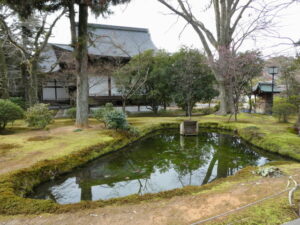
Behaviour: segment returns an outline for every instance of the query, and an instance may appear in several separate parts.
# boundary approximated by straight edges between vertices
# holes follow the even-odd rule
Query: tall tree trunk
[[[230,113],[235,112],[235,106],[234,85],[232,81],[230,80],[228,85],[226,89],[227,93],[226,95],[227,101],[227,113]]]
[[[219,58],[217,64],[220,64],[214,69],[214,73],[219,87],[220,108],[218,114],[221,115],[225,115],[229,114],[234,113],[233,91],[232,84],[230,81],[230,74],[228,74],[230,63],[228,61],[232,53],[229,46],[225,44],[224,44],[219,47],[218,52]]]
[[[220,95],[219,93],[220,103],[220,108],[218,114],[222,115],[226,115],[227,113],[227,104],[226,89],[225,84],[223,82],[219,82],[219,89]]]
[[[125,115],[126,112],[126,100],[124,97],[122,100],[122,110]]]
[[[151,106],[153,112],[155,113],[153,114],[158,114],[159,105],[158,107],[157,105],[154,101],[152,104],[152,108]]]
[[[28,77],[29,77],[26,63],[24,62],[22,62],[20,66],[21,70],[21,75],[23,87],[23,93],[24,99],[27,104],[29,103],[29,96],[28,89],[29,91],[28,82]]]
[[[78,36],[78,41],[76,51],[77,76],[77,97],[76,101],[77,101],[76,123],[75,125],[80,128],[84,128],[88,127],[88,97],[89,93],[88,78],[87,72],[88,62],[88,51],[87,47],[88,35],[87,30],[88,22],[88,6],[84,3],[79,4],[79,13]]]
[[[232,93],[229,89],[225,81],[221,80],[221,82],[219,79],[218,83],[219,87],[219,92],[220,92],[219,96],[220,102],[220,108],[218,112],[219,115],[226,115],[231,113],[235,110],[234,109],[232,98]]]
[[[235,122],[237,122],[238,118],[237,117],[238,113],[238,109],[236,109],[234,113],[235,118]]]
[[[191,115],[192,117],[191,113],[192,115],[192,111],[191,107],[192,109],[191,105],[191,101],[189,99],[187,107],[189,120],[191,120]]]
[[[73,0],[70,0],[68,3],[69,19],[70,24],[71,38],[71,44],[74,48],[76,46],[77,42],[76,28],[75,17],[75,11],[74,4],[75,4]]]
[[[33,106],[34,104],[38,103],[38,84],[37,71],[38,63],[36,60],[32,60],[29,65],[27,63],[27,71],[29,72],[28,87],[28,100],[29,106]]]
[[[253,105],[252,98],[251,100],[252,95],[248,95],[249,101],[249,113],[252,113]]]
[[[67,6],[69,14],[70,31],[71,35],[71,45],[74,49],[74,52],[76,52],[77,40],[76,26],[75,17],[75,9],[74,4],[75,4],[74,0],[70,0]],[[76,106],[76,91],[72,91],[71,93],[70,91],[70,105],[72,106]]]
[[[23,61],[21,63],[21,74],[23,86],[24,94],[24,98],[26,102],[27,106],[31,106],[29,98],[30,82],[29,83],[30,78],[28,62],[23,57]],[[21,30],[22,44],[26,50],[29,43],[28,37],[31,36],[30,31],[27,27],[26,24],[26,19],[23,17],[19,15],[19,19],[21,22]]]
[[[4,51],[1,40],[0,43],[0,98],[6,99],[9,98],[9,88],[8,81],[7,70],[7,66]]]
[[[188,105],[186,103],[184,108],[185,112],[185,116],[188,117],[189,116],[188,109]]]

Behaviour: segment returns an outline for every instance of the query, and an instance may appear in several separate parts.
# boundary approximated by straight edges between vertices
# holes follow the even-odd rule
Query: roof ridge
[[[124,26],[112,25],[102,24],[92,23],[88,23],[88,27],[92,27],[104,29],[119,30],[128,31],[141,32],[145,33],[149,33],[149,29],[145,28],[133,27]],[[78,23],[75,24],[78,25]]]

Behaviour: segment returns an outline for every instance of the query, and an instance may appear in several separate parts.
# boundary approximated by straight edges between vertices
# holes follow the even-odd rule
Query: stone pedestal
[[[183,122],[180,124],[180,134],[186,136],[194,136],[198,135],[199,130],[198,123],[197,121],[192,121],[188,120]]]

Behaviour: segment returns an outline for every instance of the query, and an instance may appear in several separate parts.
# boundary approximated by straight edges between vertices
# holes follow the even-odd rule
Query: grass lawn
[[[105,129],[103,124],[93,119],[90,120],[90,124],[91,128],[82,131],[78,130],[73,126],[74,122],[69,119],[57,119],[49,126],[47,130],[34,130],[26,127],[26,124],[22,121],[16,121],[13,126],[8,126],[6,134],[0,134],[0,161],[1,165],[0,170],[0,174],[16,170],[17,169],[29,167],[38,161],[47,159],[48,160],[56,159],[74,152],[93,146],[102,145],[113,140],[118,134],[117,132],[111,130]],[[181,121],[183,119],[177,118],[130,118],[130,122],[140,129],[148,129],[163,122],[168,122],[172,123]]]
[[[68,119],[58,119],[45,130],[34,130],[27,128],[23,121],[18,121],[12,126],[8,126],[8,134],[4,135],[0,135],[0,174],[22,168],[28,167],[40,160],[49,159],[55,159],[59,157],[67,155],[75,151],[79,151],[90,146],[94,146],[98,144],[104,144],[112,140],[117,132],[105,129],[103,125],[92,119],[90,120],[91,128],[86,130],[76,132],[76,128],[73,125],[73,121]],[[242,135],[247,136],[243,130],[247,127],[258,133],[264,140],[254,140],[254,144],[256,144],[263,148],[299,159],[300,161],[300,138],[294,134],[291,128],[293,123],[285,124],[279,123],[273,118],[269,116],[243,114],[239,116],[239,122],[233,122],[227,123],[228,117],[211,115],[200,117],[193,117],[201,123],[220,123],[223,127],[240,130]],[[129,122],[140,130],[146,131],[155,125],[162,123],[178,123],[186,118],[183,117],[130,117]]]
[[[124,136],[124,134],[111,130],[107,130],[102,124],[92,119],[90,121],[91,128],[84,130],[77,130],[73,125],[73,121],[68,119],[58,119],[45,130],[34,130],[27,128],[23,121],[16,121],[13,126],[9,125],[6,134],[0,135],[0,180],[0,184],[4,184],[0,189],[0,196],[7,192],[9,197],[3,198],[6,204],[16,204],[11,200],[18,201],[23,198],[15,197],[11,195],[11,190],[16,188],[19,190],[14,192],[22,193],[18,188],[18,182],[14,181],[16,177],[23,178],[24,174],[38,174],[37,177],[42,175],[38,168],[43,168],[36,165],[40,162],[48,163],[52,166],[57,166],[53,163],[59,160],[64,166],[67,160],[72,160],[71,166],[59,172],[68,171],[74,165],[80,165],[81,162],[75,162],[70,158],[77,155],[81,157],[89,156],[88,160],[96,157],[121,145],[116,145],[102,152],[98,151],[93,153],[95,147],[105,146],[117,140],[117,142],[127,138],[127,143],[131,140]],[[272,116],[241,114],[238,122],[227,122],[228,117],[212,115],[192,117],[200,122],[200,127],[207,127],[232,130],[236,132],[243,138],[255,145],[264,149],[294,158],[300,160],[300,137],[295,134],[292,128],[293,123],[279,123]],[[167,124],[177,124],[186,119],[186,117],[128,117],[129,122],[141,132],[141,136],[155,129],[162,128]],[[259,210],[259,205],[254,208],[252,206],[250,211],[238,213],[233,217],[227,219],[233,221],[245,213],[250,217]],[[267,214],[274,214],[282,212],[280,207],[278,210],[269,210]],[[49,208],[54,207],[52,203],[47,202],[45,206],[45,212]],[[32,179],[29,186],[40,182],[42,180],[36,179]],[[180,194],[192,193],[196,191],[195,190],[181,191]],[[266,202],[262,207],[270,208],[272,204]],[[300,169],[300,164],[295,163],[293,169]],[[288,218],[283,216],[276,222],[285,220]],[[13,212],[17,206],[11,209],[1,209]],[[165,194],[170,198],[174,194]],[[286,202],[283,198],[277,200]],[[34,204],[26,200],[29,205]],[[33,213],[35,209],[27,211]],[[288,219],[292,218],[289,212]],[[33,173],[31,168],[36,168]],[[223,224],[224,220],[217,223]],[[227,189],[230,185],[225,185]],[[4,187],[9,187],[9,189],[4,189]],[[81,206],[76,206],[79,210]],[[23,212],[27,212],[25,208]],[[18,171],[24,172],[23,174]]]

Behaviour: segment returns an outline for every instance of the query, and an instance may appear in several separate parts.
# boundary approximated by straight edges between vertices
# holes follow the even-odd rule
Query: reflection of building
[[[278,94],[282,92],[282,88],[280,86],[276,85],[274,85],[273,94],[272,91],[272,83],[270,82],[259,82],[253,89],[253,93],[255,97],[255,101],[256,105],[256,112],[259,113],[270,113],[272,109],[271,110],[272,104],[272,95]],[[256,98],[257,97],[259,97],[259,99]]]
[[[112,75],[115,70],[129,61],[131,57],[150,49],[156,49],[151,39],[148,29],[116,26],[93,24],[89,24],[88,27],[90,42],[88,49],[88,66],[90,105],[95,105],[107,102],[117,102],[121,100],[119,93],[115,85],[114,79]],[[47,73],[46,79],[44,79],[41,96],[41,101],[52,103],[69,103],[76,96],[75,63],[75,59],[73,49],[70,45],[62,44],[49,44],[48,48],[43,54],[44,59],[41,65],[43,71]]]

